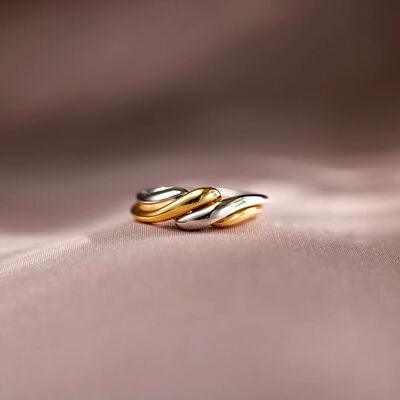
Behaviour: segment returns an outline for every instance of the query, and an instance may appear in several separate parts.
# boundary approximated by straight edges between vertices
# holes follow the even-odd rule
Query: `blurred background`
[[[400,83],[400,5],[398,1],[357,0],[139,1],[27,1],[0,1],[0,326],[0,398],[157,398],[190,399],[200,398],[398,399],[400,391],[399,315],[400,171],[399,97]],[[161,185],[191,186],[216,185],[266,193],[270,198],[263,217],[242,227],[190,236],[174,230],[132,223],[129,210],[138,189]]]
[[[0,175],[1,180],[0,217],[2,229],[12,233],[41,233],[77,225],[110,213],[111,202],[127,205],[128,197],[143,186],[192,182],[235,184],[234,176],[269,186],[278,180],[289,191],[297,190],[293,184],[320,190],[369,190],[372,196],[384,185],[391,195],[396,181],[398,187],[398,148],[400,144],[398,117],[400,74],[398,3],[394,1],[255,1],[119,1],[85,1],[78,2],[20,1],[2,2],[0,17],[0,103]],[[86,227],[105,226],[103,222]]]

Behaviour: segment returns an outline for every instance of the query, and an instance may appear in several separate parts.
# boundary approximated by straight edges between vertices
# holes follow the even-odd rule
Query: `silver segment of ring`
[[[252,206],[261,205],[265,203],[268,197],[260,194],[237,192],[230,191],[230,194],[239,193],[231,197],[226,198],[219,202],[195,211],[189,213],[177,218],[175,222],[178,227],[185,230],[197,230],[206,228],[236,212]],[[217,189],[222,193],[227,193],[227,189],[219,188]]]
[[[157,202],[180,197],[188,192],[186,189],[177,187],[169,187],[159,186],[161,187],[156,187],[148,189],[143,190],[137,193],[137,199],[142,202]]]

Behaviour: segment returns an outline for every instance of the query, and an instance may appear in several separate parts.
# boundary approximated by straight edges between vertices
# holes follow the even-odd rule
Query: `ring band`
[[[266,202],[267,196],[260,194],[237,191],[223,188],[203,187],[189,191],[183,188],[175,187],[158,187],[144,190],[137,194],[138,202],[133,205],[131,212],[137,221],[151,223],[163,222],[174,218],[177,227],[186,230],[197,230],[206,228],[211,226],[218,227],[226,227],[234,225],[254,217],[262,211],[262,205]]]

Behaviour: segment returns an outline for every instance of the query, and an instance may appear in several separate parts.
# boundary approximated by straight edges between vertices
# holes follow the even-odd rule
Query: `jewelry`
[[[206,228],[210,226],[219,227],[226,227],[234,225],[254,217],[262,211],[262,205],[266,202],[267,196],[261,194],[257,194],[237,191],[221,188],[203,187],[188,191],[185,189],[177,187],[158,187],[140,191],[137,195],[138,202],[131,207],[131,212],[137,221],[151,223],[162,222],[173,219],[178,227],[185,230],[197,230]]]

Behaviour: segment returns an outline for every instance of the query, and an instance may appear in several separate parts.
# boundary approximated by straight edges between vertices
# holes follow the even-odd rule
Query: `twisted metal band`
[[[186,230],[197,230],[206,228],[210,226],[219,227],[228,227],[252,218],[257,215],[262,211],[262,205],[266,202],[267,196],[261,194],[257,194],[237,191],[221,188],[203,187],[189,191],[183,188],[175,187],[157,187],[140,191],[137,195],[138,202],[131,207],[131,212],[136,219],[141,222],[153,223],[166,221],[171,219],[175,219],[175,224],[180,228]]]

